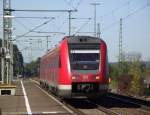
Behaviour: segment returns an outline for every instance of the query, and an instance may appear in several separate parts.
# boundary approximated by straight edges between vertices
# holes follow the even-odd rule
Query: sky
[[[90,3],[100,3],[96,7],[96,20],[100,25],[101,37],[107,44],[109,61],[114,62],[118,61],[119,45],[119,33],[120,23],[119,21],[122,17],[122,34],[123,52],[128,53],[141,53],[143,61],[150,61],[150,50],[149,52],[150,46],[150,0],[11,0],[11,8],[18,10],[28,9],[39,10],[73,10],[77,9],[77,12],[73,12],[71,15],[73,19],[71,19],[71,35],[75,34],[76,35],[87,35],[94,36],[93,31],[94,33],[94,6]],[[24,58],[24,62],[29,62],[38,58],[36,57],[40,57],[46,53],[47,49],[46,41],[48,35],[48,49],[52,48],[61,41],[63,37],[68,35],[68,23],[69,21],[68,12],[22,12],[16,11],[11,14],[15,17],[12,20],[12,26],[13,30],[12,39],[17,39],[14,42],[22,53]],[[0,36],[2,39],[2,4],[2,0],[0,0]],[[20,17],[45,17],[43,18],[18,18]],[[29,36],[27,37],[18,37],[20,36]],[[28,37],[30,36],[37,36],[35,37]],[[41,36],[43,37],[36,37]]]

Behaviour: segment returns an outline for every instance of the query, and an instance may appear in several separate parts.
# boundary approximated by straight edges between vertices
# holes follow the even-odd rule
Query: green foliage
[[[0,37],[0,47],[2,47],[2,39]]]
[[[129,67],[129,74],[134,78],[132,78],[130,90],[131,94],[135,95],[139,95],[141,92],[142,87],[141,86],[142,74],[140,66],[141,65],[140,60],[141,59],[136,58],[134,59],[133,60],[130,64]]]
[[[150,68],[145,68],[143,74],[145,76],[150,76]]]
[[[32,77],[31,76],[37,77],[39,74],[39,70],[40,58],[39,58],[35,61],[33,61],[25,65],[24,71],[26,76]]]
[[[18,75],[16,74],[21,74],[23,71],[23,57],[21,52],[19,52],[19,50],[17,46],[18,45],[13,44],[13,59],[14,65],[13,63],[14,72],[14,76]],[[0,47],[2,47],[2,41],[0,38]],[[1,67],[0,65],[0,69],[1,71]]]
[[[110,64],[109,66],[110,74],[111,78],[115,80],[117,80],[119,73],[119,69],[117,65],[115,64]]]
[[[17,46],[18,45],[13,45],[13,50],[14,56],[13,54],[14,64],[14,75],[16,76],[18,74],[23,74],[23,67],[24,69],[23,65],[24,61],[23,63],[23,58],[22,54],[19,50]]]
[[[110,85],[111,88],[117,88],[118,81],[121,76],[128,75],[133,78],[131,78],[131,83],[129,83],[129,87],[128,89],[131,95],[138,95],[142,94],[144,89],[143,90],[142,79],[143,79],[142,76],[150,76],[150,67],[146,67],[146,64],[140,62],[142,61],[140,61],[141,55],[139,54],[131,53],[133,54],[128,54],[124,55],[126,54],[122,55],[125,57],[123,57],[124,61],[122,63],[123,67],[122,65],[121,69],[119,63],[116,63],[110,64],[110,76],[112,77],[112,81]]]
[[[112,79],[112,80],[109,86],[111,89],[117,89],[118,84],[117,80]]]
[[[144,95],[149,96],[150,96],[150,89],[148,88],[143,88],[143,91]]]

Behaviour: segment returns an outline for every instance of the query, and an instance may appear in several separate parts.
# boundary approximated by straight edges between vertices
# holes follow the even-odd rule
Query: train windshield
[[[98,49],[87,49],[89,50],[85,49],[74,49],[70,50],[70,57],[71,69],[77,71],[79,71],[83,73],[84,71],[84,73],[87,72],[91,72],[95,71],[94,72],[99,70],[100,54],[100,50]]]

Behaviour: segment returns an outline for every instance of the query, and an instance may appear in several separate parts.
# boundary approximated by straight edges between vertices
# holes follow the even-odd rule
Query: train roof
[[[47,56],[48,54],[52,52],[58,48],[59,48],[59,45],[60,44],[61,44],[65,39],[69,42],[67,43],[74,44],[78,43],[76,44],[81,43],[97,43],[104,42],[101,38],[89,36],[65,36],[56,46],[49,50],[46,54],[42,56],[43,58]]]
[[[65,36],[68,38],[73,39],[86,38],[99,39],[101,38],[90,36]]]
[[[68,41],[68,43],[80,43],[81,41],[81,43],[85,42],[92,43],[99,43],[103,40],[97,37],[85,36],[67,36],[63,39],[67,39]]]

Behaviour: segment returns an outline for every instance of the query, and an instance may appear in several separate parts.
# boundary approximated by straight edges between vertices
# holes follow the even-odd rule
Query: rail
[[[142,109],[150,111],[150,101],[145,100],[133,97],[122,95],[113,93],[109,93],[108,96],[112,98],[113,98],[126,102],[140,106]]]

